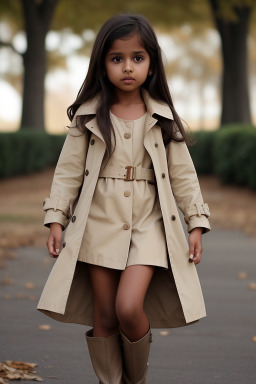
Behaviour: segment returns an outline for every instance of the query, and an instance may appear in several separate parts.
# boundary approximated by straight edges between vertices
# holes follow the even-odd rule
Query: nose
[[[124,63],[123,70],[124,74],[126,71],[126,73],[130,73],[133,72],[133,68],[132,64],[130,60],[126,60]]]

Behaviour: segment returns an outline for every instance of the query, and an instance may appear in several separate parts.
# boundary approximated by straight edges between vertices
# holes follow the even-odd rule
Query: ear
[[[148,74],[150,77],[152,74],[152,70],[150,68]]]

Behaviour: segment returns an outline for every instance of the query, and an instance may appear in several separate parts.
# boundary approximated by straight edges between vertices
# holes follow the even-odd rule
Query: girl
[[[75,101],[67,110],[71,123],[54,175],[50,196],[44,200],[45,219],[44,225],[51,228],[47,243],[50,256],[57,259],[49,276],[37,307],[43,313],[59,321],[77,323],[92,326],[85,334],[93,367],[100,383],[125,384],[146,383],[149,350],[152,339],[151,328],[177,327],[194,323],[206,315],[203,297],[195,265],[200,262],[202,250],[202,234],[210,230],[208,205],[203,202],[195,169],[188,151],[186,135],[180,119],[175,110],[168,88],[157,38],[149,22],[142,15],[126,14],[111,17],[100,29],[93,47],[88,73]],[[182,212],[188,225],[189,247],[180,221],[176,203]],[[62,249],[61,244],[62,231],[66,228]]]

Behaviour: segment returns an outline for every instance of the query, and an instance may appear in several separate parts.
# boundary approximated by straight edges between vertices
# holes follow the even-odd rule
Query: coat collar
[[[173,120],[174,118],[171,110],[167,104],[163,102],[156,100],[151,97],[149,93],[146,89],[142,88],[142,94],[147,110],[147,114],[145,124],[146,124],[145,135],[154,125],[157,121],[157,118],[153,117],[153,115],[158,115],[168,119]],[[94,117],[89,122],[84,125],[94,133],[104,142],[105,142],[97,123],[96,114],[97,107],[100,99],[100,93],[92,99],[82,104],[78,109],[76,113],[75,117],[72,122],[71,127],[76,124],[76,117],[80,115],[91,115]]]

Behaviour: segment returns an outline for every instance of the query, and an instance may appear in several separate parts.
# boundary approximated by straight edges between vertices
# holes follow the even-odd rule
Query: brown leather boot
[[[93,368],[99,380],[99,384],[122,384],[122,355],[120,335],[119,332],[115,334],[108,337],[93,337],[93,328],[85,333],[86,339],[91,360]]]
[[[129,341],[127,337],[120,331],[122,341],[123,355],[123,384],[146,384],[146,378],[148,367],[148,358],[150,350],[150,344],[152,341],[152,336],[151,329],[150,326],[148,332],[140,339],[134,342]]]

